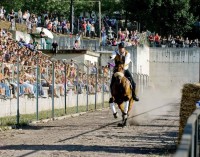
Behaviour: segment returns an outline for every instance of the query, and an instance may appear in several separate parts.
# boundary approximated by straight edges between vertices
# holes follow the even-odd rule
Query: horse
[[[116,66],[115,65],[114,81],[112,85],[111,86],[111,97],[109,102],[112,104],[114,104],[116,103],[121,111],[122,115],[122,123],[120,124],[117,125],[122,127],[127,126],[127,121],[129,113],[130,115],[131,108],[132,110],[134,99],[133,101],[132,94],[132,89],[130,81],[124,76],[124,64],[121,63]],[[125,106],[123,106],[123,104],[125,101]],[[116,118],[117,118],[115,114],[114,116]],[[114,108],[114,105],[113,106]]]

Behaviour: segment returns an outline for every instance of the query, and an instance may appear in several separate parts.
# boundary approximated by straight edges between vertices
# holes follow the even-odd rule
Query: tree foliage
[[[122,13],[124,18],[133,22],[135,21],[139,22],[141,26],[141,30],[149,30],[153,32],[156,32],[162,35],[172,34],[183,35],[192,30],[193,26],[196,21],[200,20],[200,5],[199,0],[101,0],[101,4],[102,13],[108,15],[112,16],[114,11],[118,11]],[[1,0],[1,5],[5,7],[8,13],[13,8],[16,12],[21,7],[22,11],[29,10],[34,13],[39,14],[48,11],[49,13],[56,14],[59,16],[63,16],[68,18],[70,14],[70,0],[11,0]],[[74,0],[74,14],[76,17],[80,15],[81,12],[89,12],[94,11],[98,12],[99,5],[97,0]]]

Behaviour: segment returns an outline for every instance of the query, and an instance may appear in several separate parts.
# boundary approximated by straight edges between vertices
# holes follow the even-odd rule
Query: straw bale
[[[179,132],[178,143],[180,143],[181,137],[183,133],[185,125],[186,125],[187,121],[187,120],[192,113],[193,113],[196,108],[196,103],[199,99],[200,101],[200,84],[185,84],[183,87],[182,91],[182,95],[180,109],[180,115],[179,128]]]

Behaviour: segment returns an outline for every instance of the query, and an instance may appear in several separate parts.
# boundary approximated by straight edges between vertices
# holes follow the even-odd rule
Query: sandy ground
[[[129,121],[130,126],[123,128],[116,126],[121,120],[121,116],[116,119],[113,118],[111,110],[108,108],[100,111],[90,112],[76,117],[60,120],[50,121],[46,123],[34,124],[28,127],[23,128],[19,130],[12,130],[0,132],[0,157],[7,157],[12,156],[23,157],[27,156],[36,157],[93,157],[130,157],[135,156],[140,157],[153,156],[151,157],[160,156],[172,156],[176,149],[176,142],[178,134],[179,114],[179,99],[169,99],[161,97],[157,101],[151,96],[136,103],[130,118]],[[155,103],[151,102],[152,97]]]

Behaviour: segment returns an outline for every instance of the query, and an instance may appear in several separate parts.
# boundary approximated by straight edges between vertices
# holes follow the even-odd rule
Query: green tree
[[[124,6],[124,10],[127,10],[129,19],[134,20],[140,22],[143,29],[143,30],[147,29],[154,32],[154,31],[162,35],[174,34],[175,35],[184,35],[186,32],[191,30],[194,23],[196,19],[190,11],[190,1],[188,0],[126,0]]]

